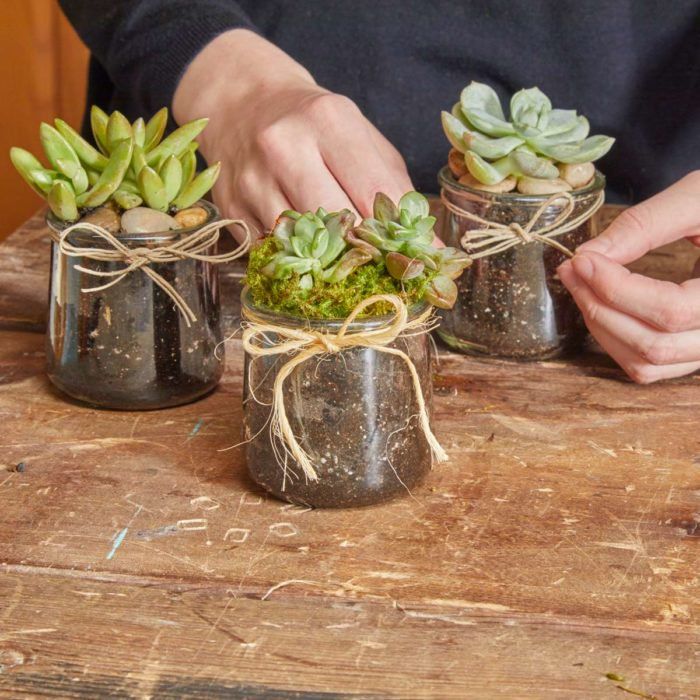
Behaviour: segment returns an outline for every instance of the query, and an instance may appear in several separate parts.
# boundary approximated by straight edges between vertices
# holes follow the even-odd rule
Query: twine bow
[[[213,221],[197,230],[169,244],[152,248],[142,247],[131,248],[105,228],[87,222],[83,223],[79,222],[63,230],[58,239],[58,248],[61,254],[70,257],[79,257],[97,261],[112,263],[125,263],[126,267],[111,271],[101,271],[75,265],[74,269],[94,277],[112,278],[104,284],[80,289],[84,293],[101,291],[117,284],[132,272],[140,270],[145,274],[169,296],[183,317],[188,327],[198,319],[186,301],[173,285],[151,267],[152,264],[170,263],[186,259],[197,260],[215,264],[219,264],[232,261],[244,254],[249,248],[251,239],[250,232],[244,221],[226,219]],[[236,225],[241,227],[245,233],[245,239],[236,249],[228,253],[211,255],[203,253],[219,241],[220,229],[230,225]],[[106,241],[112,249],[76,246],[68,241],[68,236],[77,230],[90,232]]]
[[[466,231],[461,238],[461,244],[473,260],[499,253],[517,245],[530,243],[536,241],[557,249],[568,257],[573,257],[573,252],[553,238],[575,229],[597,212],[604,202],[604,192],[600,192],[590,205],[574,217],[575,199],[567,192],[555,193],[543,202],[524,226],[515,222],[507,224],[487,220],[460,207],[449,200],[443,190],[441,199],[446,209],[459,216],[479,224],[482,228],[477,228]],[[560,210],[552,222],[536,229],[538,223],[549,207],[562,199],[566,202],[565,206]]]
[[[413,319],[409,319],[406,306],[399,296],[382,294],[372,296],[360,302],[353,310],[336,333],[324,332],[302,328],[292,328],[274,324],[249,309],[244,309],[245,323],[242,338],[244,350],[254,357],[275,356],[296,353],[281,366],[274,380],[271,422],[271,434],[280,438],[286,451],[300,466],[309,480],[316,481],[318,476],[309,456],[299,443],[292,430],[285,408],[283,390],[285,381],[296,367],[313,357],[327,353],[337,353],[353,347],[365,347],[400,357],[405,363],[410,373],[418,407],[418,415],[420,426],[429,444],[434,459],[438,462],[447,461],[447,455],[432,432],[417,370],[409,356],[403,350],[388,346],[402,336],[412,331],[416,334],[425,333],[430,329],[431,307]],[[353,331],[349,328],[361,312],[373,304],[384,301],[394,306],[394,313],[375,328]],[[278,340],[270,341],[271,334],[277,336]]]

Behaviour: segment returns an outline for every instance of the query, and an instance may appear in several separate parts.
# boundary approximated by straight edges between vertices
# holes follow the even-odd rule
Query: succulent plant
[[[285,279],[296,273],[299,277],[299,288],[309,290],[318,279],[324,282],[339,282],[346,278],[354,269],[372,260],[371,255],[362,249],[350,247],[345,238],[355,220],[354,214],[346,209],[336,213],[328,213],[321,207],[315,212],[302,213],[290,210],[283,212],[276,223],[271,233],[279,250],[260,272],[273,279]]]
[[[415,279],[428,272],[430,278],[426,287],[425,298],[438,308],[450,308],[455,302],[458,290],[453,280],[460,276],[463,270],[471,264],[471,259],[463,251],[453,248],[436,248],[433,244],[435,237],[433,228],[436,221],[435,217],[431,216],[427,199],[417,192],[408,192],[395,204],[384,193],[378,193],[375,198],[372,217],[364,219],[360,225],[347,236],[348,242],[376,260],[383,258],[388,272],[395,279],[402,281]]]
[[[63,221],[76,221],[82,211],[113,201],[123,209],[130,209],[143,204],[162,212],[188,208],[210,190],[219,175],[219,162],[196,174],[196,138],[209,121],[201,119],[185,124],[163,138],[169,113],[164,107],[147,122],[140,118],[132,123],[118,110],[109,115],[94,105],[91,110],[91,125],[96,148],[63,120],[56,119],[53,126],[43,122],[40,127],[41,143],[50,167],[46,167],[28,151],[15,147],[10,150],[11,160],[22,177],[40,196],[45,197],[53,213]]]
[[[594,168],[592,163],[607,153],[615,142],[612,137],[600,135],[589,136],[589,121],[574,110],[553,109],[550,99],[536,87],[520,90],[513,95],[510,102],[510,119],[506,118],[497,94],[492,88],[484,84],[473,82],[461,92],[460,101],[454,105],[451,112],[441,112],[444,131],[454,150],[450,156],[450,166],[457,177],[464,176],[465,171],[479,184],[500,192],[515,187],[526,193],[538,194],[543,190],[552,192],[581,187],[594,176]],[[464,171],[456,152],[462,154]],[[545,185],[536,181],[549,181]]]

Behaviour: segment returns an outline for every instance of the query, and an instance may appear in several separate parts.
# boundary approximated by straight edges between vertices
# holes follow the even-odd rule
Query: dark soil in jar
[[[508,358],[537,360],[575,353],[582,345],[587,333],[582,317],[573,299],[559,279],[555,269],[567,258],[561,251],[536,241],[514,246],[497,254],[476,260],[457,282],[459,293],[457,302],[452,310],[443,312],[443,320],[437,334],[452,348],[471,354]],[[514,198],[491,196],[490,201],[474,198],[464,199],[449,190],[446,195],[459,206],[485,219],[507,225],[514,222],[526,225],[541,202],[534,204],[525,204]],[[463,233],[478,225],[454,213],[446,215],[443,235],[447,245],[459,246]],[[595,235],[594,222],[589,219],[573,230],[556,237],[556,241],[572,251]],[[590,205],[597,191],[576,201],[574,215]],[[542,217],[538,226],[549,224],[559,212],[559,206],[553,206]]]
[[[281,441],[271,435],[269,420],[274,380],[286,357],[245,357],[244,420],[248,469],[254,481],[279,498],[293,503],[314,507],[345,507],[369,505],[407,494],[421,482],[431,467],[430,448],[417,420],[418,407],[411,378],[403,359],[369,348],[350,348],[339,353],[314,357],[295,369],[285,383],[285,406],[292,429],[311,459],[318,476],[318,481],[307,481],[301,469],[285,452]],[[397,339],[396,344],[412,358],[419,374],[427,405],[431,405],[430,345],[428,335]]]
[[[122,269],[123,264],[60,256],[53,242],[49,318],[47,337],[47,369],[50,380],[60,389],[75,399],[106,408],[136,410],[161,408],[189,402],[207,394],[217,385],[223,370],[223,345],[215,357],[215,349],[221,340],[218,272],[215,266],[202,261],[188,260],[152,265],[185,299],[197,318],[189,328],[168,294],[140,270],[135,270],[111,287],[97,292],[80,292],[84,288],[102,285],[108,279],[89,275],[75,269],[76,265],[104,272]],[[184,230],[162,234],[122,234],[119,239],[133,247],[157,247],[191,231]],[[73,243],[96,247],[107,244],[77,230],[71,237]]]

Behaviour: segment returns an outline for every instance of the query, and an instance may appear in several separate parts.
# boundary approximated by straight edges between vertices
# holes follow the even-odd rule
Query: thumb
[[[689,174],[670,187],[647,200],[624,211],[601,235],[579,247],[578,251],[599,253],[621,264],[626,264],[639,258],[651,250],[663,245],[682,238],[700,236],[700,170]]]

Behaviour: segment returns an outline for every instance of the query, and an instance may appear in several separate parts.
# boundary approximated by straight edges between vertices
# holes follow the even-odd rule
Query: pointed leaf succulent
[[[147,121],[140,117],[132,123],[120,112],[107,113],[94,105],[90,112],[90,122],[95,144],[94,146],[63,120],[56,119],[53,126],[43,122],[40,127],[40,140],[50,167],[46,167],[30,153],[17,147],[10,150],[11,161],[25,181],[41,196],[47,199],[54,215],[67,221],[74,221],[86,210],[114,201],[122,210],[131,209],[145,202],[150,207],[163,212],[172,212],[192,206],[212,188],[220,172],[218,162],[197,175],[196,143],[195,139],[206,125],[208,119],[200,119],[183,125],[163,139],[168,119],[168,110],[163,108]]]

